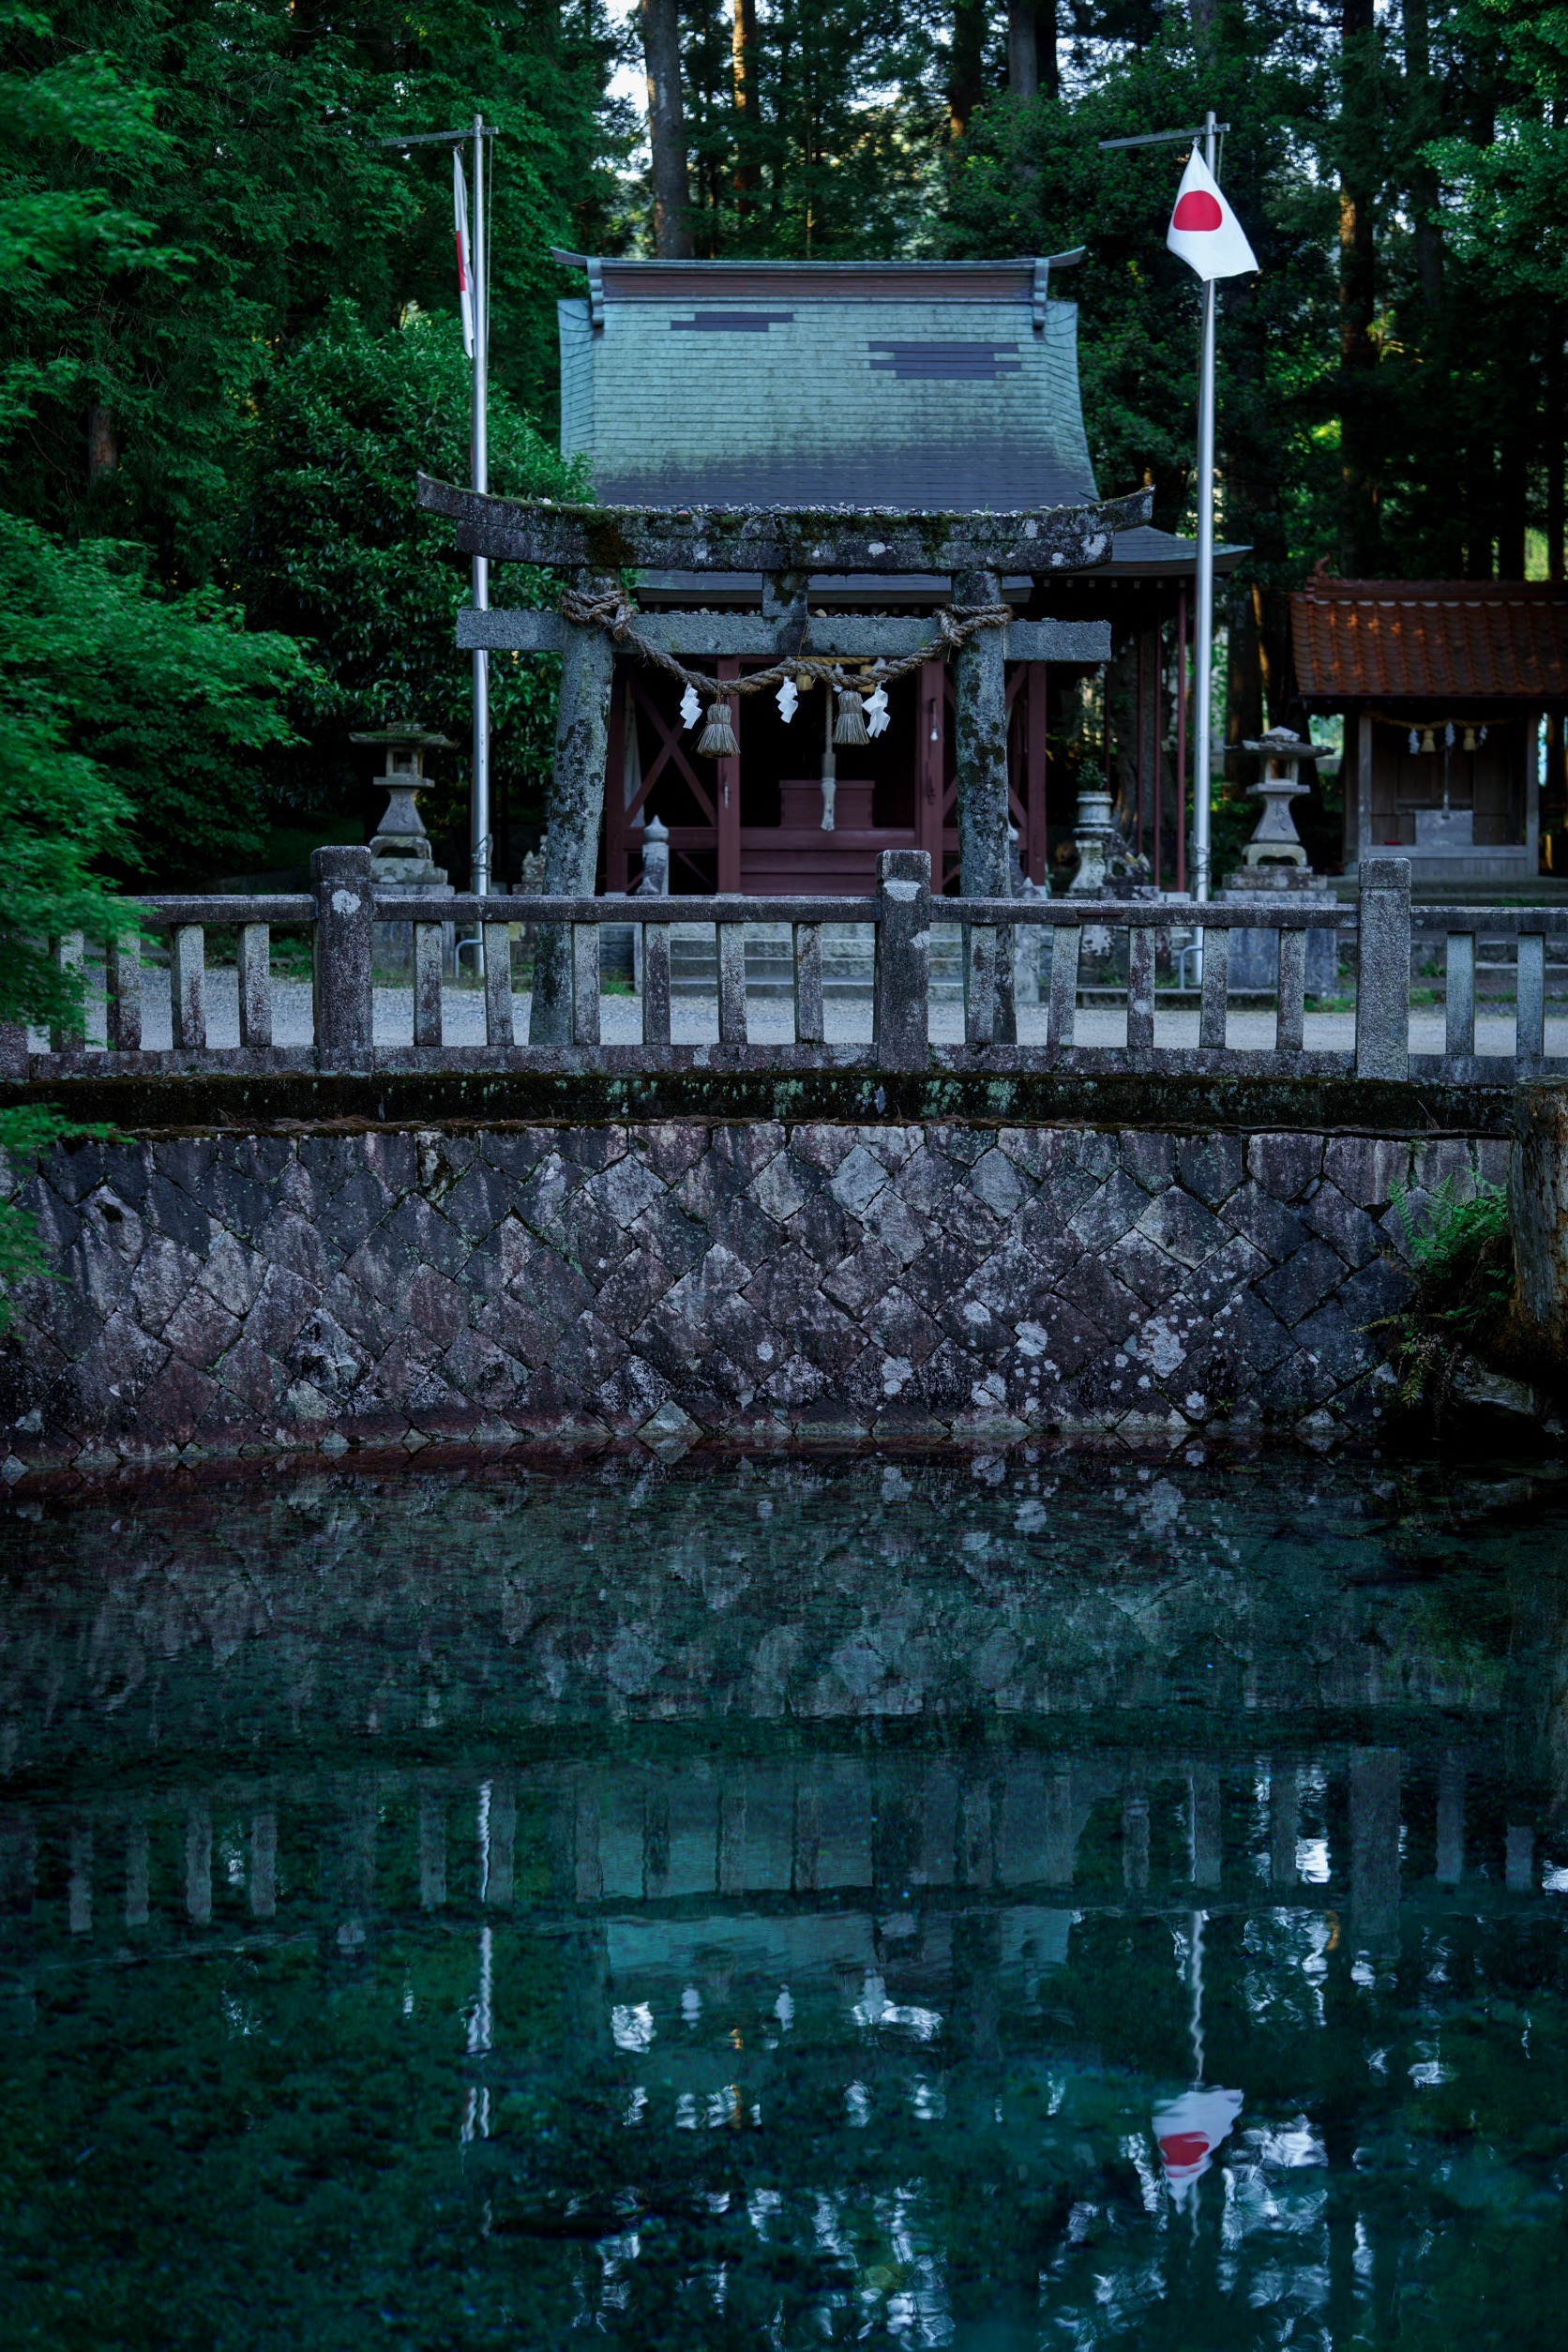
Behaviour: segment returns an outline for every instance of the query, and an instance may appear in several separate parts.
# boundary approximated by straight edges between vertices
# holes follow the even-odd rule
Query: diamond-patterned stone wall
[[[9,1478],[27,1464],[379,1442],[637,1433],[665,1450],[709,1431],[757,1439],[1258,1425],[1376,1410],[1382,1319],[1407,1296],[1403,1223],[1389,1211],[1397,1185],[1411,1215],[1439,1184],[1505,1176],[1507,1144],[1452,1137],[1427,1142],[1308,1133],[1179,1135],[1037,1127],[688,1124],[263,1135],[57,1147],[20,1190],[65,1278],[25,1284],[0,1368]]]

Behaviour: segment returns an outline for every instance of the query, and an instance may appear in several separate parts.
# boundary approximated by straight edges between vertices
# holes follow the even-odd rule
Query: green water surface
[[[250,2347],[952,2345],[972,2352],[1080,2347],[1559,2346],[1568,2336],[1568,1483],[1557,1472],[1279,1458],[1140,1467],[1099,1455],[336,1473],[133,1485],[0,1505],[0,2344],[250,2352]]]

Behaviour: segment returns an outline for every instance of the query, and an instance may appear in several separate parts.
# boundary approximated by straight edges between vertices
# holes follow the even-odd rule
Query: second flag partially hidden
[[[465,179],[460,154],[454,149],[454,193],[456,234],[456,252],[460,311],[465,354],[471,361],[475,354],[475,320],[472,269],[469,246],[469,211]]]
[[[1259,266],[1244,233],[1204,160],[1195,145],[1183,176],[1168,232],[1167,246],[1206,280],[1256,271]]]

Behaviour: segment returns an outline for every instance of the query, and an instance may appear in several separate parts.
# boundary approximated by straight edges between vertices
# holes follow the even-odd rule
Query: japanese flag
[[[1255,271],[1259,265],[1240,224],[1196,145],[1183,176],[1168,232],[1167,246],[1206,280]]]
[[[458,279],[465,353],[472,360],[475,353],[475,322],[472,271],[470,258],[466,184],[460,154],[454,149],[454,191]]]
[[[1168,2186],[1177,2204],[1184,2202],[1186,2193],[1208,2169],[1214,2150],[1228,2136],[1244,2103],[1244,2094],[1235,2090],[1194,2088],[1185,2092],[1153,2115],[1154,2133]]]

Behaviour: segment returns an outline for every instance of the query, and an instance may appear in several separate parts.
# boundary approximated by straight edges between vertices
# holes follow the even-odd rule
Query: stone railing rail
[[[1408,860],[1364,860],[1356,905],[1132,900],[933,898],[925,852],[883,852],[873,897],[446,897],[439,901],[376,889],[369,851],[335,847],[315,852],[311,892],[289,896],[161,896],[135,901],[145,933],[169,935],[170,1047],[143,1048],[141,940],[133,934],[105,943],[105,1042],[83,1045],[56,1037],[39,1053],[19,1028],[0,1029],[0,1077],[46,1078],[96,1072],[496,1069],[714,1069],[1062,1070],[1498,1081],[1568,1071],[1568,1056],[1545,1054],[1545,941],[1568,941],[1568,909],[1410,908]],[[831,1044],[824,1036],[822,930],[839,924],[871,926],[875,941],[871,1040]],[[1324,927],[1357,942],[1353,1044],[1304,1047],[1306,931]],[[1229,935],[1242,928],[1275,931],[1279,944],[1273,1046],[1227,1045]],[[716,926],[717,1044],[671,1043],[671,926]],[[744,935],[754,924],[792,928],[793,1040],[769,1044],[749,1038]],[[1125,934],[1125,1044],[1075,1042],[1084,935]],[[1202,937],[1197,1044],[1156,1043],[1154,974],[1157,941],[1174,929]],[[444,1038],[443,927],[475,925],[484,942],[484,1045],[458,1045]],[[604,1043],[600,1031],[600,927],[630,924],[641,929],[641,1041]],[[377,922],[411,926],[413,1045],[376,1042],[371,963]],[[271,933],[291,927],[311,933],[312,1042],[275,1045]],[[1477,940],[1516,943],[1515,1048],[1476,1053]],[[524,920],[570,973],[565,996],[533,1003],[530,1038],[518,1035],[510,938]],[[1013,941],[1033,927],[1053,935],[1044,1042],[1017,1042]],[[933,923],[963,933],[963,1043],[930,1041],[930,952]],[[1410,1051],[1411,940],[1445,942],[1444,1050]],[[235,933],[239,1044],[208,1045],[206,932]],[[85,943],[78,933],[55,943],[61,961],[81,964]]]

